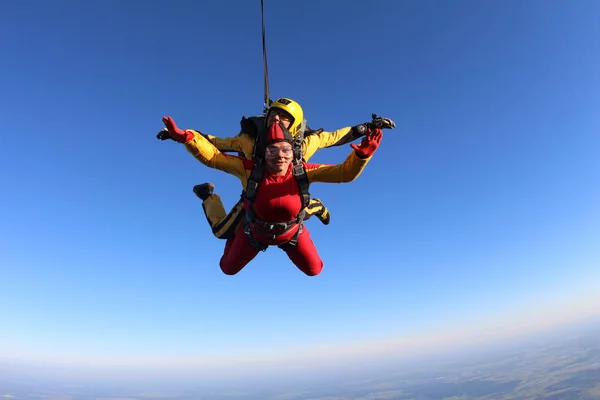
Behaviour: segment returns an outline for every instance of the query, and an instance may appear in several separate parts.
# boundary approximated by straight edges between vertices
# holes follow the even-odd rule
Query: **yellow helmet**
[[[284,110],[292,116],[292,120],[290,125],[288,129],[292,136],[296,135],[303,124],[304,117],[302,108],[298,103],[291,99],[287,98],[280,98],[271,103],[268,109],[267,116],[272,108],[276,108]]]

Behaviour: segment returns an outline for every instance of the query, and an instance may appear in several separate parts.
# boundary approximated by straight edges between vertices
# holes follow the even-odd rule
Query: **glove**
[[[168,129],[164,128],[155,136],[160,140],[166,140],[173,139],[169,133]]]
[[[363,136],[378,129],[394,129],[396,126],[393,120],[389,119],[391,118],[379,117],[373,113],[372,116],[372,121],[351,127],[355,135],[354,138],[358,138]]]
[[[372,156],[379,146],[383,135],[381,129],[375,129],[374,131],[367,133],[359,145],[353,144],[350,145],[355,151],[358,157],[364,159]]]
[[[396,127],[395,122],[389,118],[382,117],[378,117],[377,115],[373,113],[372,116],[372,121],[366,124],[371,130],[380,129],[392,129]]]
[[[177,142],[184,143],[190,140],[194,137],[193,133],[189,132],[179,129],[174,121],[171,117],[163,117],[162,119],[171,138]]]

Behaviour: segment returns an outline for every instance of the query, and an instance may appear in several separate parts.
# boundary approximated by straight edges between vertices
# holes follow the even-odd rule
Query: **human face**
[[[276,142],[267,146],[265,153],[265,160],[268,168],[271,173],[279,175],[286,175],[293,158],[293,153],[292,146],[286,142]]]
[[[291,115],[287,112],[281,109],[274,108],[269,111],[267,122],[267,126],[271,126],[274,123],[281,123],[281,125],[287,129],[289,129],[293,119]]]

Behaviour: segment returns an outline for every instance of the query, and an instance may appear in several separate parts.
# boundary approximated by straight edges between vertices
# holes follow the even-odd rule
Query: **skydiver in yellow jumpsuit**
[[[328,132],[321,129],[314,131],[306,131],[303,110],[297,102],[288,98],[281,98],[271,103],[267,111],[266,116],[271,112],[279,112],[290,119],[289,131],[295,138],[298,133],[304,134],[302,144],[303,161],[307,162],[319,149],[344,145],[364,136],[374,129],[395,129],[395,123],[390,119],[373,115],[373,120],[359,125],[345,127],[332,132]],[[214,186],[211,182],[194,186],[193,191],[203,202],[203,208],[207,219],[214,235],[221,239],[228,239],[235,231],[244,218],[243,201],[241,197],[229,213],[226,212],[220,197],[214,193]],[[207,134],[201,134],[221,152],[238,152],[248,159],[253,159],[256,139],[264,131],[266,118],[255,120],[243,118],[241,123],[242,131],[237,135],[233,137],[222,138]],[[306,219],[313,215],[317,216],[321,222],[327,225],[330,220],[329,211],[318,198],[312,198],[309,205],[306,209]],[[168,131],[164,129],[156,136],[162,140],[170,139]],[[241,185],[246,191],[246,182]]]

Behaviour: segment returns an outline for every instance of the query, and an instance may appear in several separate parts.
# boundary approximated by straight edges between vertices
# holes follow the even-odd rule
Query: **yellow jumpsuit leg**
[[[313,215],[317,216],[323,224],[328,225],[330,221],[330,215],[328,210],[326,206],[322,203],[320,199],[316,198],[311,198],[309,205],[306,208],[306,214],[305,220],[309,218]]]
[[[203,201],[203,208],[207,219],[215,236],[220,239],[228,239],[235,231],[244,218],[243,201],[242,199],[239,200],[229,213],[226,213],[220,197],[216,194],[212,194],[207,199]]]

